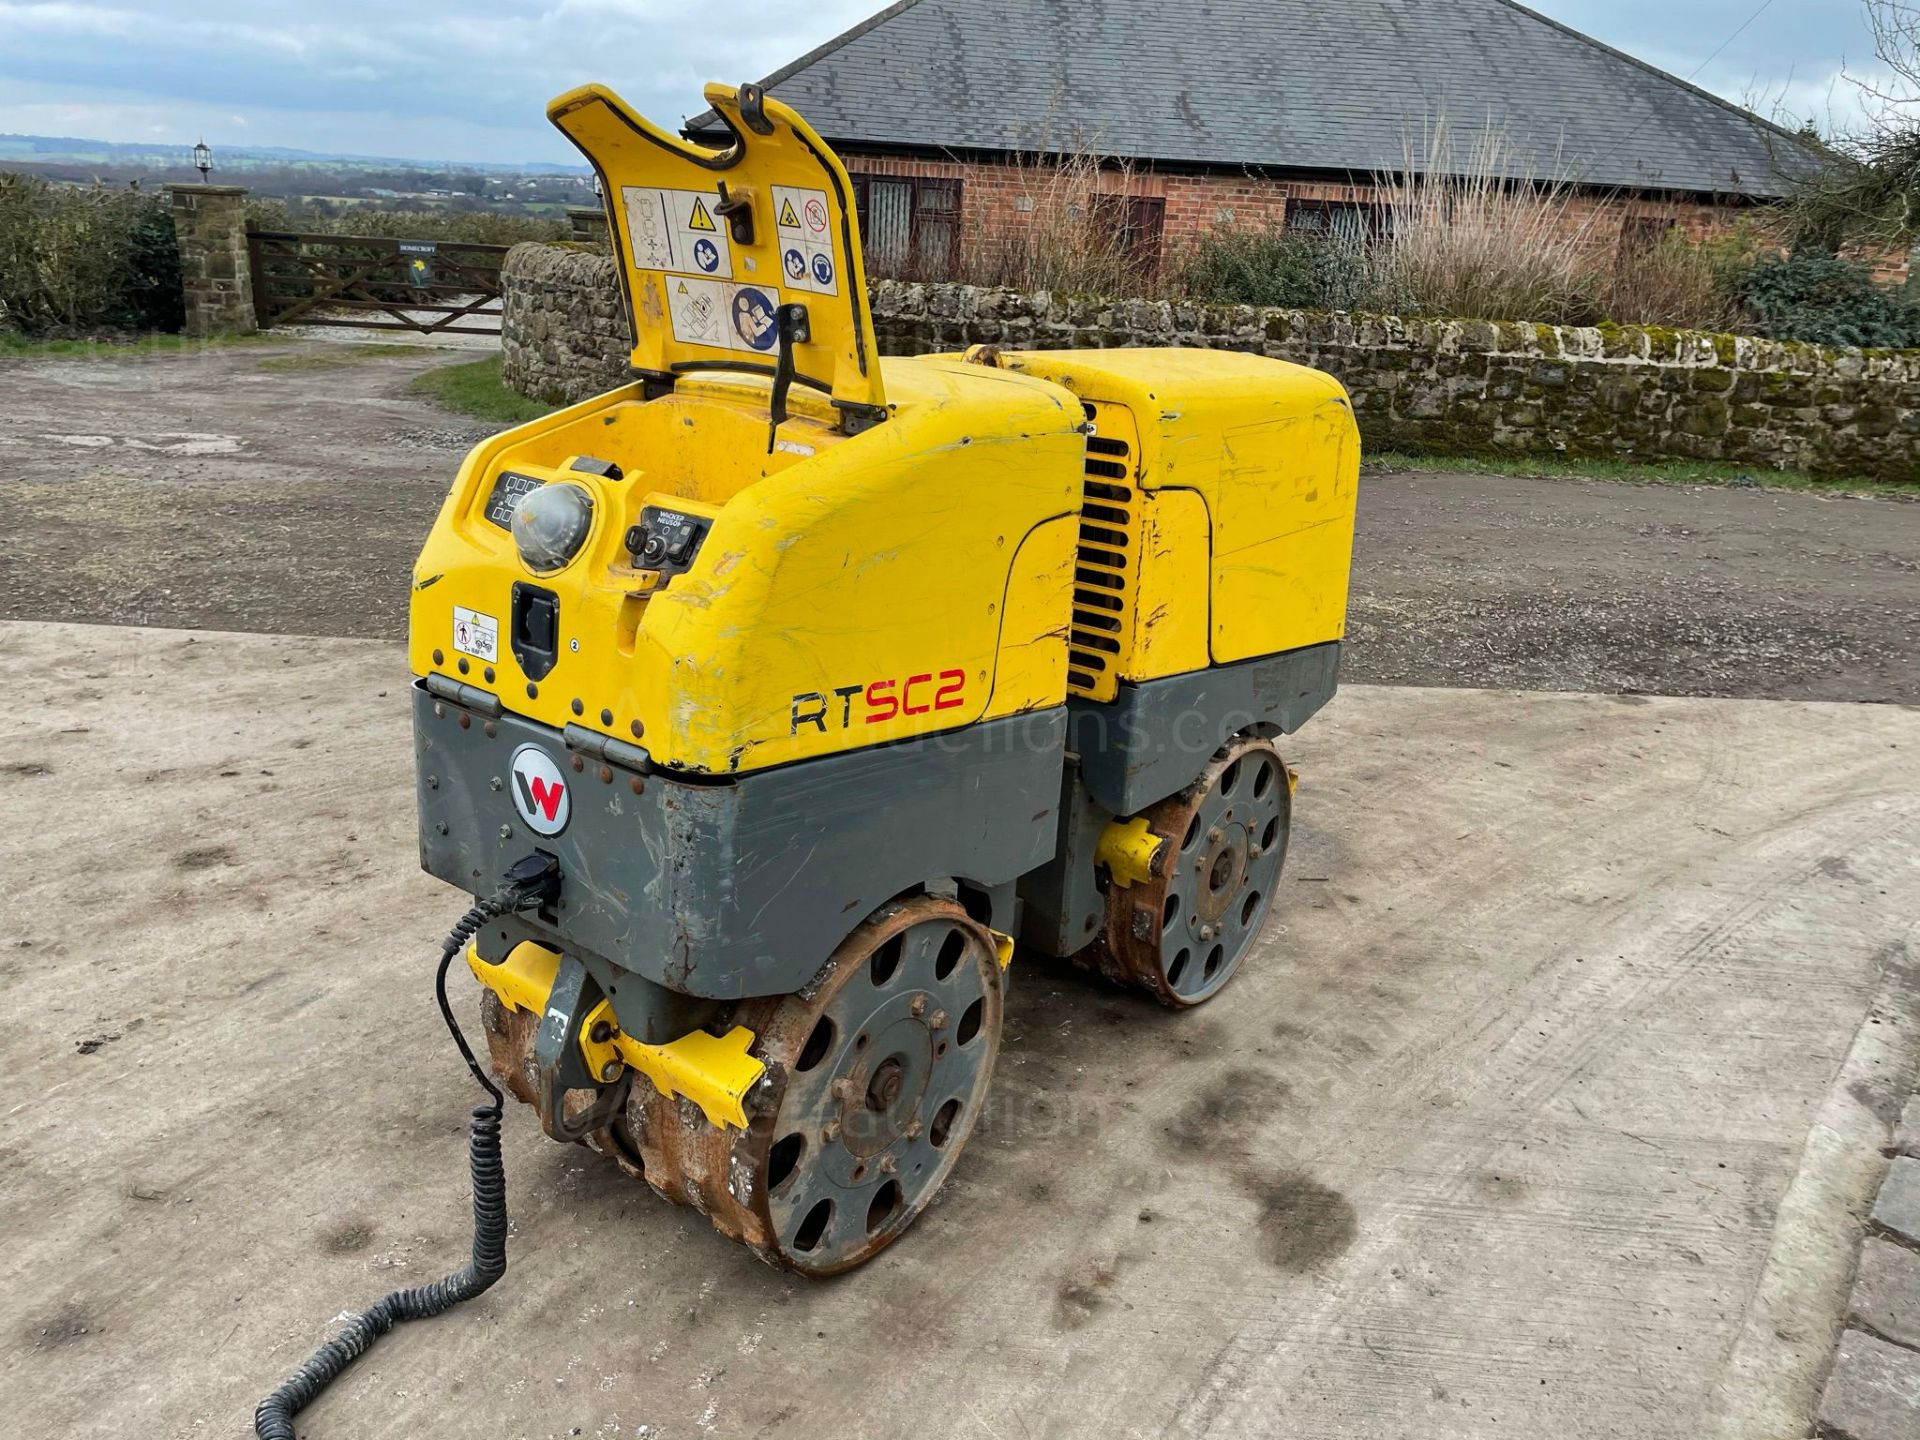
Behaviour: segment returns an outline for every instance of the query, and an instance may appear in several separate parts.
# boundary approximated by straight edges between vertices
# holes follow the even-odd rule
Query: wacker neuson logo
[[[558,765],[536,744],[524,744],[514,752],[511,762],[512,794],[517,811],[527,826],[542,836],[556,836],[565,829],[570,817],[571,800],[567,784]]]

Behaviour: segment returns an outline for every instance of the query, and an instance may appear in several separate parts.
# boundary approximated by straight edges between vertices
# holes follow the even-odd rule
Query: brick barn
[[[1790,131],[1507,0],[903,0],[766,78],[767,90],[798,108],[843,157],[853,175],[872,273],[940,279],[957,273],[964,245],[1030,221],[1046,190],[1034,183],[1050,155],[1099,156],[1103,167],[1091,204],[1147,273],[1176,245],[1218,228],[1279,227],[1319,234],[1377,234],[1389,220],[1375,180],[1401,171],[1442,116],[1458,162],[1490,125],[1505,135],[1515,180],[1572,180],[1598,244],[1646,245],[1677,225],[1697,239],[1784,195],[1803,142]],[[686,133],[711,143],[724,140],[710,113],[689,122]]]

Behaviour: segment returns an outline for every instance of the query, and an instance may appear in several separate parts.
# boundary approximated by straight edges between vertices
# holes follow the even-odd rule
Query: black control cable
[[[351,1320],[288,1380],[260,1403],[254,1415],[257,1440],[297,1440],[293,1417],[397,1322],[435,1316],[486,1291],[505,1273],[507,1225],[505,1179],[499,1143],[505,1096],[478,1062],[451,1010],[446,990],[448,968],[482,926],[501,916],[544,906],[557,898],[561,878],[556,860],[536,853],[514,864],[493,896],[478,900],[447,935],[434,986],[440,1013],[474,1078],[491,1095],[491,1104],[473,1109],[468,1136],[474,1216],[471,1262],[462,1270],[424,1286],[392,1292]]]

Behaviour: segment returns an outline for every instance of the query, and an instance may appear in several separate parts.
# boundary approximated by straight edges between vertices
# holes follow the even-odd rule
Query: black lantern
[[[213,167],[212,151],[202,140],[193,149],[193,162],[205,181]]]

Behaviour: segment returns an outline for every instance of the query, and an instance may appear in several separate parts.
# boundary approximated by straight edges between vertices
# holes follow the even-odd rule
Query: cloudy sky
[[[0,131],[136,141],[288,146],[310,150],[457,161],[575,161],[577,157],[543,118],[546,99],[589,78],[610,83],[655,120],[675,122],[696,109],[704,80],[760,77],[878,8],[886,0],[729,0],[722,5],[666,0],[342,0],[295,6],[248,0],[132,0],[95,4],[71,0],[0,0]],[[1774,0],[1754,19],[1762,0],[1533,0],[1535,8],[1612,44],[1732,98],[1824,118],[1831,107],[1844,123],[1858,111],[1841,70],[1869,71],[1874,63],[1859,0]]]

